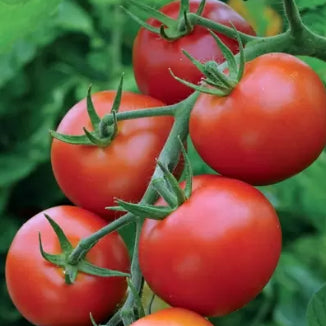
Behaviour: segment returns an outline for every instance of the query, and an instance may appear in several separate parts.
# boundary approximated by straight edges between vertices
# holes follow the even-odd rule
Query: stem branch
[[[289,29],[292,36],[297,38],[302,32],[306,27],[305,26],[302,21],[298,8],[295,2],[295,0],[283,0],[283,3],[289,25]]]
[[[175,121],[167,140],[159,156],[158,160],[172,171],[177,164],[181,150],[181,147],[179,137],[183,142],[185,140],[188,134],[188,129],[190,113],[199,93],[195,92],[183,101],[177,104],[177,109],[175,113]],[[138,238],[140,231],[137,231],[136,235],[135,246],[136,251],[133,256],[131,270],[132,278],[132,282],[137,291],[141,291],[142,277],[139,267],[138,252]],[[157,194],[151,186],[152,181],[155,179],[164,176],[161,168],[157,165],[153,175],[141,202],[144,203],[153,204],[157,198]],[[130,307],[134,307],[135,299],[130,290],[124,306],[120,310],[120,315],[125,326],[127,326],[134,321],[131,317],[131,312],[134,314]],[[141,220],[137,220],[137,228],[140,227]],[[109,320],[107,325],[111,325]]]
[[[71,253],[69,257],[69,263],[74,265],[78,263],[83,256],[84,258],[87,253],[96,243],[99,240],[103,237],[112,232],[123,226],[135,221],[135,215],[128,213],[107,225],[101,229],[87,237],[80,240],[78,244]]]
[[[136,233],[133,251],[133,254],[131,268],[131,281],[138,294],[140,294],[142,289],[143,279],[139,264],[139,241],[142,223],[142,220],[139,218],[137,218],[136,225]],[[137,299],[130,289],[126,300],[120,311],[122,321],[124,326],[128,326],[134,321],[133,318],[130,318],[130,314],[132,317],[134,314],[134,304]],[[123,311],[130,312],[125,314],[124,315]]]
[[[237,31],[233,28],[217,23],[194,13],[190,13],[187,15],[191,24],[196,25],[202,26],[222,34],[233,39],[237,40],[237,37],[239,37],[244,45],[250,41],[257,39],[259,39],[259,37],[251,35],[249,35],[239,31]]]
[[[141,118],[145,117],[164,116],[173,116],[177,110],[177,106],[175,105],[172,105],[168,106],[158,107],[146,109],[139,109],[131,111],[119,112],[115,115],[118,121],[123,120],[127,120]]]

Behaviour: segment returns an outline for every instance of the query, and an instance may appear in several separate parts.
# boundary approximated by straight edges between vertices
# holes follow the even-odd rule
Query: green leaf
[[[0,88],[9,80],[15,76],[20,68],[33,58],[36,54],[36,50],[37,48],[36,44],[39,40],[37,37],[34,45],[32,42],[24,40],[20,40],[13,45],[10,52],[9,51],[0,55],[0,69],[1,73],[0,80]],[[17,80],[19,79],[19,76],[16,76]]]
[[[54,127],[57,117],[58,112],[62,109],[64,95],[69,89],[71,81],[66,77],[47,69],[46,84],[40,80],[40,84],[35,83],[33,87],[38,87],[38,95],[31,104],[23,96],[22,103],[14,99],[8,101],[7,105],[3,109],[6,114],[1,121],[1,130],[2,134],[0,140],[1,151],[0,154],[0,188],[10,186],[29,175],[35,168],[39,164],[49,160],[49,150],[51,139],[48,134],[48,130]],[[40,73],[40,79],[43,77]],[[53,82],[50,78],[54,78]]]
[[[0,0],[0,2],[7,3],[5,4],[12,5],[18,5],[26,3],[27,1],[31,1],[29,0]]]
[[[315,293],[310,302],[307,311],[307,316],[308,326],[322,326],[326,325],[326,284],[316,293]]]
[[[88,133],[85,135],[67,135],[59,133],[53,130],[50,130],[49,132],[52,137],[57,139],[60,141],[71,144],[78,145],[94,145],[94,143],[89,140],[91,139],[87,136],[92,133],[87,131],[84,133]]]
[[[34,212],[38,212],[50,207],[55,203],[63,202],[64,196],[61,190],[55,180],[50,162],[48,161],[37,166],[37,168],[26,178],[25,178],[12,188],[10,196],[10,201],[14,214],[20,215],[25,219],[29,218]],[[0,190],[0,215],[1,213],[1,209],[2,199]],[[8,189],[6,193],[9,193]]]
[[[133,251],[136,232],[136,227],[135,223],[130,223],[118,229],[119,234],[121,235],[128,248],[130,256],[132,256]]]
[[[326,62],[312,57],[305,57],[299,56],[300,59],[304,61],[310,66],[314,69],[314,71],[319,75],[325,86],[326,84]]]
[[[325,277],[326,263],[326,254],[325,256],[326,248],[326,234],[324,233],[319,235],[316,234],[307,236],[304,237],[301,233],[301,237],[295,241],[289,244],[287,249],[291,251],[291,253],[297,257],[300,257],[300,261],[312,271],[315,275],[321,279]]]
[[[47,219],[55,233],[59,241],[62,252],[67,254],[71,252],[73,248],[70,242],[62,229],[49,215],[45,214],[44,215],[46,219]]]
[[[324,5],[313,10],[307,10],[309,11],[303,13],[303,21],[310,29],[319,34],[323,36],[326,36],[326,28],[325,24],[326,10],[326,3],[324,0]]]
[[[3,212],[5,208],[10,194],[10,190],[6,188],[1,188],[0,186],[0,214],[2,214],[2,212]]]
[[[276,282],[277,293],[276,304],[274,314],[275,324],[285,326],[306,326],[305,318],[307,305],[312,295],[322,284],[322,280],[315,275],[312,269],[301,262],[300,258],[292,254],[288,251],[283,251],[277,270],[272,279]]]
[[[0,324],[4,325],[21,325],[20,318],[21,320],[21,316],[20,314],[17,310],[12,303],[11,299],[9,297],[8,291],[5,282],[3,282],[0,286],[0,298],[1,296],[0,314],[2,323]],[[12,322],[16,322],[14,323],[12,324]]]
[[[116,210],[120,211],[122,207],[122,209],[135,215],[135,216],[139,216],[145,218],[149,218],[154,219],[161,220],[171,213],[174,210],[169,207],[161,206],[148,205],[136,204],[123,201],[124,200],[117,199],[116,202],[120,207],[108,207],[108,209]]]
[[[317,7],[317,6],[321,6],[326,5],[326,0],[296,0],[296,2],[300,10],[309,9],[313,9]]]
[[[66,30],[80,32],[90,35],[94,34],[94,29],[93,22],[90,15],[75,1],[68,0],[64,0],[59,6],[58,11],[56,22],[57,25]]]
[[[6,231],[0,233],[0,252],[1,254],[5,254],[7,252],[8,248],[16,233],[19,226],[18,222],[17,221],[14,216],[1,213],[0,225],[0,229]],[[2,198],[0,196],[0,203]]]
[[[308,221],[311,225],[322,232],[326,232],[326,207],[325,203],[326,193],[326,189],[323,182],[320,180],[326,180],[326,152],[324,151],[316,161],[308,168],[297,175],[291,178],[274,185],[260,188],[272,202],[277,210],[285,212],[289,212]]]
[[[58,6],[61,0],[34,0],[24,1],[24,3],[15,1],[14,5],[8,5],[9,0],[5,3],[0,1],[0,53],[4,52],[13,46],[14,42],[20,39],[40,26],[48,20],[51,19],[51,15]]]
[[[4,187],[8,186],[12,184],[17,180],[21,179],[28,175],[34,168],[37,161],[37,157],[35,159],[26,157],[26,153],[13,152],[5,155],[0,155],[0,187]]]
[[[84,260],[85,261],[81,261],[78,265],[78,270],[87,274],[98,276],[107,277],[126,277],[130,276],[130,274],[123,272],[108,269],[97,266],[94,265]]]

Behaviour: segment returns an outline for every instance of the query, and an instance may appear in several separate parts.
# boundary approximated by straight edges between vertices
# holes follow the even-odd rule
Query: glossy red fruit
[[[227,314],[242,307],[255,297],[263,288],[269,280],[275,269],[280,255],[281,247],[281,231],[279,221],[276,213],[269,201],[256,189],[250,185],[238,180],[212,175],[194,176],[193,191],[189,199],[163,220],[159,221],[151,219],[145,220],[140,237],[139,252],[139,263],[145,279],[153,291],[166,302],[173,306],[185,308],[206,316],[219,316]],[[160,200],[158,204],[162,205],[164,201]]]
[[[202,74],[185,56],[181,50],[185,50],[202,63],[210,60],[214,60],[220,63],[225,60],[216,42],[207,29],[196,25],[192,33],[174,41],[167,41],[156,34],[143,28],[140,29],[134,42],[133,51],[133,64],[136,81],[141,92],[159,99],[168,104],[172,104],[181,101],[191,94],[193,90],[177,81],[172,77],[168,69],[171,68],[175,75],[192,83],[197,83],[201,80]],[[229,26],[233,25],[238,31],[253,35],[256,35],[251,26],[237,13],[233,9],[223,2],[215,0],[207,0],[205,6],[202,16],[224,25]],[[162,7],[160,11],[173,18],[177,18],[180,6],[180,1],[174,1]],[[237,53],[239,49],[237,42],[221,34],[216,33],[225,44],[231,49],[233,53]],[[200,0],[190,0],[190,11],[195,13],[199,5]],[[148,23],[155,27],[160,27],[161,23],[151,18]]]
[[[39,245],[39,233],[41,234],[44,250],[52,255],[62,253],[57,236],[44,215],[48,215],[61,227],[72,244],[76,245],[80,239],[90,235],[106,225],[106,221],[93,213],[74,206],[57,206],[41,212],[30,219],[19,229],[8,251],[5,274],[8,291],[13,302],[22,315],[34,325],[51,326],[91,326],[90,312],[97,322],[103,321],[111,315],[124,298],[127,287],[126,279],[121,277],[102,277],[79,273],[74,283],[70,285],[66,284],[63,269],[48,262],[41,256]],[[94,265],[124,272],[128,272],[130,263],[127,248],[118,233],[114,232],[103,238],[88,252],[86,259]]]
[[[156,165],[156,159],[159,155],[167,138],[173,123],[173,118],[169,116],[160,116],[118,121],[118,134],[107,147],[67,144],[54,138],[51,151],[51,163],[56,180],[64,193],[73,203],[110,219],[116,218],[118,213],[104,209],[108,206],[115,206],[114,198],[118,198],[132,202],[138,202],[141,198],[145,191]],[[69,110],[62,120],[57,129],[60,133],[71,135],[83,135],[83,127],[92,131],[91,123],[87,111],[86,100],[82,100]],[[141,108],[148,108],[164,106],[162,102],[148,96],[129,92],[123,92],[119,112],[137,110]],[[102,91],[92,95],[92,99],[95,109],[100,117],[110,112],[116,93],[115,91]]]
[[[214,326],[210,322],[201,316],[194,312],[185,309],[177,308],[168,308],[146,316],[138,320],[129,326]]]
[[[268,53],[246,63],[244,74],[239,83],[228,96],[221,97],[205,94],[200,95],[192,111],[190,121],[190,135],[196,149],[205,162],[220,174],[242,180],[255,185],[271,184],[283,180],[296,174],[311,164],[319,155],[326,144],[326,94],[324,85],[316,73],[305,63],[292,55],[281,53]]]

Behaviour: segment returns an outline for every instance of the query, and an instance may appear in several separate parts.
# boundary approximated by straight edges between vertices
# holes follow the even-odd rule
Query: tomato
[[[189,199],[163,220],[148,219],[144,222],[140,237],[139,250],[139,263],[145,279],[153,291],[170,305],[189,309],[206,316],[219,316],[227,314],[245,305],[261,291],[270,278],[277,264],[281,249],[281,231],[279,221],[274,209],[267,199],[256,189],[250,185],[235,179],[231,179],[215,175],[203,175],[194,177],[193,192]]]
[[[109,146],[103,147],[68,144],[55,139],[52,144],[51,157],[52,166],[55,177],[64,194],[75,204],[111,219],[118,215],[104,208],[108,206],[115,206],[114,197],[119,198],[132,202],[138,202],[145,191],[148,183],[154,170],[157,158],[167,138],[173,122],[173,118],[169,116],[152,117],[128,120],[118,122],[118,133]],[[57,131],[64,134],[75,135],[83,134],[83,127],[93,130],[87,113],[86,100],[82,100],[69,110],[58,127]],[[140,108],[164,106],[164,103],[145,95],[123,92],[120,108],[119,112],[135,110]],[[94,106],[99,116],[103,117],[111,109],[116,91],[103,91],[92,95]]]
[[[150,95],[163,101],[168,104],[172,104],[181,101],[191,94],[193,90],[177,81],[171,76],[168,68],[171,68],[175,75],[192,83],[197,83],[201,80],[202,74],[181,51],[185,50],[202,63],[211,60],[219,62],[223,62],[224,58],[214,39],[210,34],[207,29],[196,25],[192,33],[174,41],[167,41],[156,34],[141,27],[134,42],[133,51],[133,64],[135,76],[138,86],[142,93]],[[240,31],[245,33],[254,35],[255,33],[251,27],[243,18],[227,5],[219,1],[213,0],[207,0],[205,6],[202,16],[227,26],[232,26],[232,24]],[[177,18],[180,6],[180,1],[174,1],[162,7],[160,11],[173,18]],[[234,53],[238,52],[238,45],[236,41],[217,33],[221,39]],[[200,0],[190,0],[190,11],[195,12],[199,6]],[[159,27],[161,23],[151,18],[148,22],[151,26]]]
[[[146,316],[138,320],[130,325],[131,326],[189,326],[213,326],[210,322],[201,316],[196,313],[195,312],[180,308],[166,308],[168,309],[161,310],[155,313]]]
[[[17,308],[25,318],[35,325],[50,326],[92,326],[89,315],[91,312],[98,323],[113,313],[117,306],[124,298],[127,286],[125,278],[119,277],[101,277],[79,273],[74,284],[66,285],[62,269],[44,260],[40,253],[38,237],[41,233],[44,250],[51,254],[57,254],[62,252],[56,235],[43,214],[47,214],[61,226],[67,237],[75,246],[80,239],[91,234],[106,225],[106,221],[93,213],[74,206],[58,206],[46,210],[29,219],[18,231],[8,251],[5,270],[7,287],[12,300]],[[129,268],[129,258],[127,248],[118,233],[112,233],[99,241],[89,252],[86,257],[88,261],[97,266],[127,272]]]
[[[205,162],[222,175],[240,179],[255,185],[271,184],[280,181],[296,174],[311,164],[319,155],[325,146],[326,142],[326,94],[324,86],[316,73],[306,64],[292,55],[281,53],[270,53],[261,56],[246,64],[243,78],[227,97],[219,97],[205,94],[201,94],[195,104],[191,114],[190,123],[190,134],[195,147]]]

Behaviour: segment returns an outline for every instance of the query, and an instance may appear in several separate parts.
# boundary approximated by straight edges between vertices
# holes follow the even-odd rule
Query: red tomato
[[[168,104],[172,104],[181,101],[191,94],[193,90],[177,81],[170,75],[169,68],[179,77],[193,83],[198,83],[202,77],[201,73],[181,51],[185,50],[202,63],[210,60],[214,60],[220,63],[224,61],[224,57],[214,39],[210,34],[207,29],[196,25],[192,33],[174,41],[167,41],[156,34],[143,28],[140,29],[134,42],[133,51],[133,64],[136,81],[141,92],[162,100]],[[205,6],[202,16],[227,26],[235,26],[237,30],[248,34],[255,35],[254,31],[248,23],[237,13],[227,5],[222,2],[215,0],[207,0]],[[180,1],[174,1],[162,7],[160,11],[173,18],[177,18],[180,6]],[[227,46],[236,54],[239,50],[237,42],[218,33],[216,33]],[[195,12],[199,6],[200,0],[190,0],[190,11]],[[148,23],[154,27],[158,27],[162,24],[151,18]]]
[[[16,235],[8,252],[6,263],[6,280],[9,293],[17,308],[25,318],[35,325],[50,326],[91,326],[89,314],[92,313],[96,320],[100,322],[114,312],[117,306],[124,298],[127,286],[125,279],[120,277],[100,277],[79,273],[73,285],[66,285],[62,269],[44,260],[40,252],[38,238],[39,233],[41,233],[44,250],[51,254],[57,254],[62,252],[56,235],[43,214],[46,213],[61,226],[69,240],[75,245],[80,239],[89,235],[106,225],[107,222],[95,214],[80,208],[72,206],[58,206],[46,210],[34,216],[23,225]],[[88,261],[97,266],[127,272],[129,268],[129,258],[127,248],[118,233],[112,233],[99,241],[89,252],[86,257]]]
[[[278,218],[271,204],[257,189],[239,180],[226,178],[214,175],[202,175],[194,178],[193,191],[189,199],[185,202],[175,211],[161,221],[146,219],[140,236],[139,253],[140,266],[145,279],[154,292],[170,305],[189,309],[206,316],[219,316],[227,314],[245,305],[261,291],[270,278],[277,264],[281,249],[281,231]]]
[[[185,309],[179,308],[168,308],[144,317],[131,324],[130,326],[213,326],[210,322],[201,316],[194,312]]]
[[[148,183],[154,170],[157,158],[167,138],[173,122],[173,117],[163,116],[165,117],[152,117],[128,120],[118,122],[118,133],[110,145],[104,148],[94,146],[72,145],[54,139],[52,144],[51,159],[54,175],[60,187],[67,197],[75,204],[111,219],[118,214],[104,208],[115,205],[114,198],[120,198],[132,202],[138,202],[145,191]],[[69,110],[58,127],[57,131],[64,134],[76,135],[83,134],[83,127],[92,129],[87,112],[86,101],[82,100]],[[121,99],[120,112],[134,110],[141,108],[163,106],[163,103],[148,96],[124,92]],[[112,91],[103,91],[92,95],[94,106],[99,116],[104,116],[111,108],[116,92]]]
[[[326,94],[324,86],[316,73],[305,63],[293,56],[282,53],[270,53],[261,56],[246,64],[243,78],[230,94],[224,98],[205,94],[200,95],[193,109],[190,120],[190,134],[195,147],[205,162],[222,175],[241,179],[255,185],[271,184],[282,180],[294,175],[309,166],[319,155],[325,146],[326,142]]]

